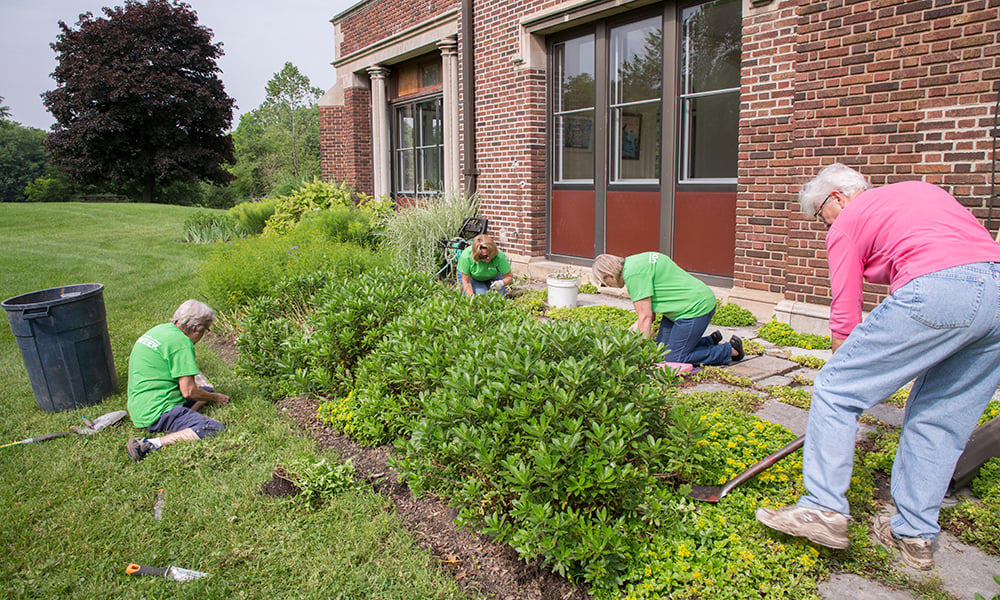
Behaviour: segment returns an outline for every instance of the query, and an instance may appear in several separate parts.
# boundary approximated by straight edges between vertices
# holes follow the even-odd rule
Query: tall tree
[[[279,130],[283,130],[290,146],[292,175],[302,177],[301,154],[307,134],[305,123],[310,116],[306,110],[315,106],[316,102],[322,93],[321,89],[312,86],[308,77],[304,75],[290,62],[286,62],[282,70],[274,75],[267,84],[265,101],[261,107],[262,117],[265,123],[271,122],[278,125]]]
[[[318,109],[315,102],[323,91],[312,86],[308,78],[291,63],[286,61],[283,70],[275,74],[267,84],[265,100],[260,107],[243,115],[233,135],[237,161],[232,170],[237,177],[236,187],[245,195],[258,196],[278,192],[289,184],[296,184],[319,175],[320,170],[319,131]]]
[[[24,201],[26,187],[37,178],[45,174],[49,159],[44,146],[46,133],[40,129],[25,127],[15,122],[0,118],[0,202],[17,202]]]
[[[224,90],[216,60],[223,55],[221,43],[212,44],[212,30],[198,24],[197,14],[187,4],[173,0],[126,0],[124,7],[104,8],[104,19],[84,12],[73,29],[60,20],[61,33],[51,46],[57,54],[58,65],[53,73],[58,88],[44,94],[44,103],[57,121],[46,143],[55,162],[80,183],[99,183],[109,181],[120,184],[136,181],[142,185],[142,201],[152,201],[154,188],[176,182],[201,180],[225,184],[233,178],[222,166],[234,161],[232,140],[226,133],[231,124],[234,101]]]

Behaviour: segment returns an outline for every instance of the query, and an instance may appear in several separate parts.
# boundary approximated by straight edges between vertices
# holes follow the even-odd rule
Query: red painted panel
[[[551,206],[551,253],[556,254],[589,258],[594,257],[595,194],[594,190],[553,190]]]
[[[659,250],[660,192],[633,192],[609,191],[607,199],[606,220],[606,252],[623,257],[638,253]]]
[[[674,237],[674,261],[685,270],[732,277],[734,273],[736,222],[736,192],[718,192],[701,193],[696,192],[676,193]]]

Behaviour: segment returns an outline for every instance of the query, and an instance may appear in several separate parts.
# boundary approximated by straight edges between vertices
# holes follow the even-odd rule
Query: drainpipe
[[[1000,114],[1000,88],[998,88],[997,98],[994,113],[994,124],[991,132],[992,140],[992,158],[991,181],[991,190],[987,223],[987,229],[991,231],[993,223],[993,213],[994,207],[997,197],[996,185],[997,171],[997,140],[1000,135],[1000,127],[998,127],[998,114]],[[998,229],[997,236],[998,241],[1000,241],[1000,229]]]
[[[475,93],[473,56],[474,58],[473,33],[473,0],[462,0],[462,14],[461,18],[462,36],[461,42],[462,50],[462,79],[463,101],[464,139],[463,157],[464,163],[463,171],[465,192],[469,197],[477,192],[477,180],[479,173],[476,165],[475,144],[475,116],[474,99]]]

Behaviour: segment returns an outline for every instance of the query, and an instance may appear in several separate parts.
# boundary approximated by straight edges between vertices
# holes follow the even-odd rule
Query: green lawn
[[[235,400],[212,414],[230,427],[222,436],[197,443],[175,445],[136,465],[123,453],[126,440],[139,434],[127,420],[93,437],[70,437],[0,449],[0,588],[5,598],[393,598],[462,598],[454,581],[436,571],[429,555],[415,546],[381,496],[372,492],[336,497],[318,509],[261,494],[261,485],[276,467],[302,457],[324,457],[246,383],[235,379],[231,370],[206,347],[197,346],[199,365],[220,390]],[[93,407],[51,414],[38,409],[14,338],[6,324],[0,330],[0,444],[55,431],[125,406],[127,356],[135,339],[151,326],[168,320],[174,308],[186,298],[200,298],[197,272],[210,247],[183,243],[182,224],[194,208],[133,204],[0,204],[0,239],[5,247],[0,259],[0,299],[61,285],[101,282],[120,393]],[[210,573],[208,578],[183,583],[124,575],[128,563],[181,567]],[[165,500],[162,519],[154,519],[153,506],[160,488]]]

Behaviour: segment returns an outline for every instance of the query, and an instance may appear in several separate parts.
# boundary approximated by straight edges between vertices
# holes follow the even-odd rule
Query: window
[[[611,144],[611,182],[658,183],[660,170],[662,47],[662,18],[657,16],[610,29],[610,127],[612,135]]]
[[[592,183],[594,178],[595,138],[595,83],[594,72],[595,36],[591,34],[554,45],[556,80],[556,85],[554,117],[555,145],[554,178],[557,183]]]
[[[395,142],[393,171],[395,193],[399,195],[426,195],[439,193],[443,188],[443,174],[442,170],[443,154],[442,105],[442,97],[433,97],[394,105]]]
[[[741,45],[741,3],[736,0],[719,0],[683,9],[681,16],[681,101],[680,180],[685,181],[709,181],[735,183],[738,160],[739,99]]]

